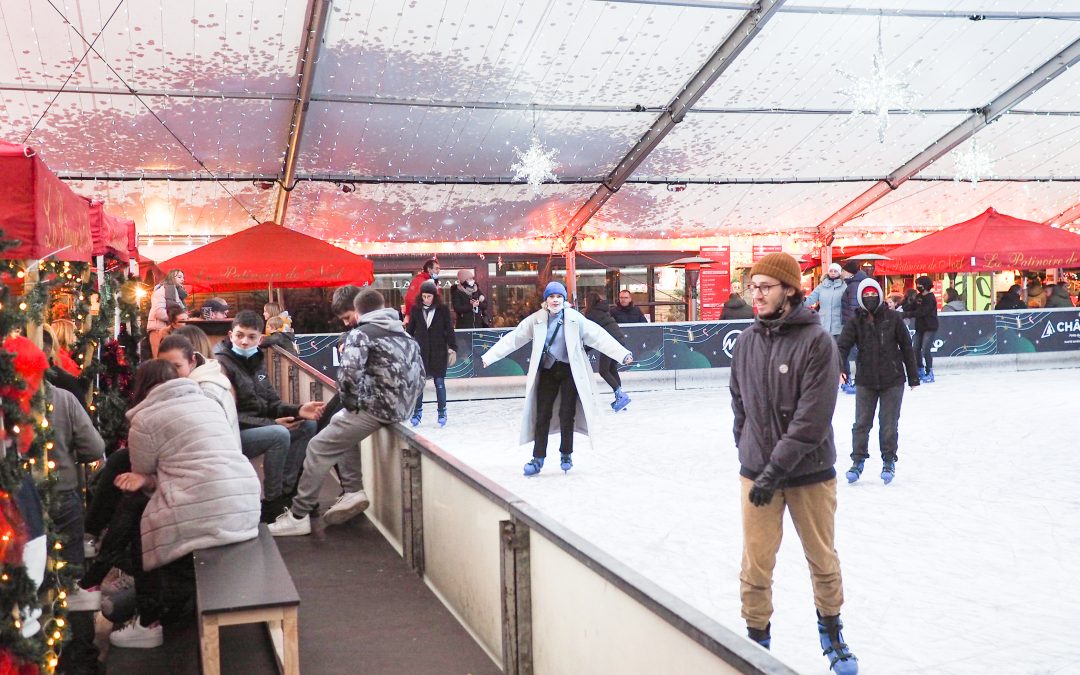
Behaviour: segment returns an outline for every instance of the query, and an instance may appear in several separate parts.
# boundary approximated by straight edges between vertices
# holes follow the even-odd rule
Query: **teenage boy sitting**
[[[316,434],[316,422],[322,413],[323,403],[315,401],[299,406],[283,403],[267,377],[263,351],[258,349],[264,327],[264,320],[254,311],[244,310],[237,313],[227,337],[215,349],[215,356],[231,383],[236,394],[236,402],[243,455],[252,458],[265,454],[263,466],[264,477],[263,520],[270,523],[289,505],[306,452],[308,441]]]

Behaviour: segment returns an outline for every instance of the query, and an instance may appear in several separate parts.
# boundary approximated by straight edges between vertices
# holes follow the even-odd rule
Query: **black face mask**
[[[880,296],[876,295],[864,295],[862,298],[862,303],[866,310],[873,314],[880,305]]]

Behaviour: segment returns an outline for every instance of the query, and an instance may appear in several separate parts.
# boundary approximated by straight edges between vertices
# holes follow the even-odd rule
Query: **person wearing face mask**
[[[487,299],[476,284],[473,270],[463,269],[457,272],[458,281],[451,289],[451,302],[456,318],[456,329],[468,329],[487,328],[489,324],[487,318],[488,306]]]
[[[894,479],[898,445],[898,424],[905,382],[913,389],[920,384],[914,350],[902,316],[881,303],[882,290],[874,279],[860,281],[858,296],[860,308],[855,317],[845,325],[838,342],[842,370],[841,379],[846,382],[851,378],[847,358],[853,347],[858,346],[856,388],[856,421],[852,428],[852,466],[845,475],[850,484],[855,482],[861,477],[868,454],[869,433],[873,425],[874,413],[878,411],[879,443],[883,466],[881,478],[887,485]]]
[[[933,371],[933,345],[939,325],[937,314],[937,300],[932,291],[933,285],[932,279],[927,276],[920,276],[915,282],[916,294],[910,310],[905,309],[905,318],[913,318],[915,332],[914,345],[920,380],[924,383],[932,383],[936,380]]]
[[[411,311],[420,294],[420,287],[425,282],[430,281],[438,286],[438,282],[441,270],[438,259],[432,258],[425,261],[423,268],[411,281],[404,298],[404,320],[407,325]]]
[[[323,403],[315,401],[299,406],[283,403],[267,377],[263,351],[258,348],[264,328],[262,316],[249,309],[237,313],[228,336],[215,349],[215,357],[236,392],[236,403],[243,455],[252,458],[265,454],[263,517],[264,522],[272,522],[290,503],[306,452],[307,443],[316,432],[316,422],[323,412]]]
[[[585,351],[586,345],[623,364],[633,362],[631,353],[601,327],[566,305],[567,291],[561,283],[552,281],[545,287],[542,308],[527,317],[513,330],[506,334],[481,357],[484,368],[531,342],[532,346],[519,443],[533,443],[532,459],[524,466],[524,476],[535,476],[542,470],[547,453],[548,435],[557,431],[561,434],[560,467],[565,473],[573,467],[572,456],[575,431],[587,435],[597,417],[592,389],[592,370]],[[559,422],[554,424],[553,413],[558,402]]]

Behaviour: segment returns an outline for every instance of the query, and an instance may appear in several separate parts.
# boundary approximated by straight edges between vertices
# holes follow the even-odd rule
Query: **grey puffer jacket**
[[[188,378],[178,378],[163,383],[154,388],[144,400],[126,413],[130,424],[129,442],[132,471],[155,476],[158,484],[141,518],[142,559],[145,570],[155,569],[195,550],[248,540],[257,537],[260,512],[260,484],[254,468],[237,445],[232,428],[219,404],[204,395],[198,383]]]
[[[729,384],[734,414],[734,434],[743,476],[753,479],[772,461],[787,472],[783,487],[792,487],[826,481],[835,477],[836,450],[833,435],[832,422],[839,381],[839,359],[835,342],[812,311],[800,304],[781,320],[767,321],[759,318],[739,336],[734,348]]]
[[[354,412],[362,410],[387,423],[394,423],[405,419],[409,416],[424,385],[425,373],[418,344],[405,330],[395,309],[382,309],[361,314],[356,328],[349,332],[342,354],[338,378],[340,396],[344,409]]]
[[[844,313],[843,308],[845,295],[847,291],[847,284],[841,279],[825,278],[807,297],[805,301],[807,305],[819,304],[818,314],[821,324],[833,336],[839,335],[842,329],[844,320]]]

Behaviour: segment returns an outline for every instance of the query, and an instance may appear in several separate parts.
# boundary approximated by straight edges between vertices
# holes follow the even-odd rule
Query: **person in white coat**
[[[197,351],[191,341],[183,335],[170,335],[160,342],[158,358],[173,364],[179,377],[187,377],[197,382],[205,395],[221,406],[235,438],[238,448],[242,447],[235,398],[231,383],[217,362]]]
[[[561,435],[561,470],[567,471],[572,467],[573,437],[575,431],[588,435],[596,415],[592,384],[592,370],[584,348],[588,346],[623,364],[632,363],[632,354],[604,330],[575,310],[565,305],[567,291],[561,283],[551,281],[544,290],[543,308],[527,317],[512,331],[506,334],[482,356],[484,368],[531,342],[532,348],[526,386],[520,444],[533,443],[532,459],[523,467],[525,476],[534,476],[541,471],[546,457],[549,434],[558,431]],[[559,405],[559,423],[553,422],[553,412],[557,401]]]

